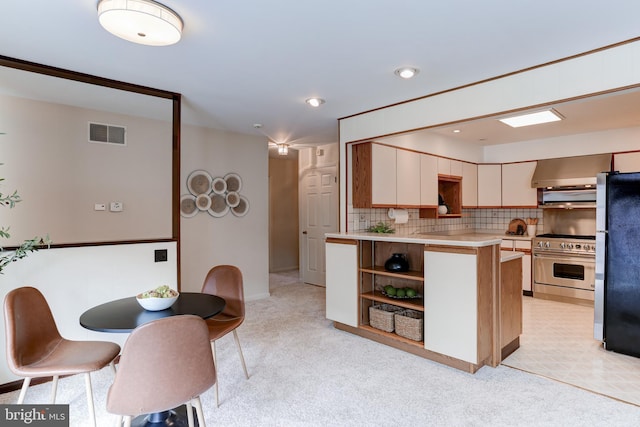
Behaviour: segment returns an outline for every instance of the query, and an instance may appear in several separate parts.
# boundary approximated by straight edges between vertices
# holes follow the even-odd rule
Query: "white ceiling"
[[[636,0],[519,0],[449,1],[407,0],[324,0],[320,2],[293,0],[249,1],[161,0],[184,19],[183,39],[175,46],[151,47],[129,43],[106,32],[97,22],[96,0],[30,0],[4,2],[0,20],[0,55],[181,93],[183,97],[183,122],[254,135],[301,146],[337,141],[337,119],[574,55],[640,36],[640,2]],[[510,142],[515,136],[489,129],[484,123],[476,132],[470,128],[456,135],[485,144]],[[413,80],[402,80],[393,74],[399,66],[417,66],[421,71]],[[312,95],[326,99],[326,104],[312,110],[303,101]],[[626,109],[636,113],[640,104],[636,97]],[[556,108],[568,117],[572,105]],[[580,127],[573,123],[572,133]]]

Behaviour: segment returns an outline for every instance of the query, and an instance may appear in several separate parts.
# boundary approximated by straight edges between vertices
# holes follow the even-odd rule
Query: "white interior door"
[[[337,184],[337,173],[336,166],[323,167],[308,169],[302,178],[301,211],[300,225],[301,235],[301,273],[303,282],[316,285],[325,286],[326,271],[325,266],[325,233],[338,231]]]

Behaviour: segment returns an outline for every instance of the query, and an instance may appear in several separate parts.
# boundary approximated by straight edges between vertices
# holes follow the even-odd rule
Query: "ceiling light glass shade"
[[[313,107],[317,107],[325,103],[325,100],[320,98],[310,98],[305,101],[305,102],[311,106]]]
[[[277,144],[278,150],[278,154],[283,156],[288,154],[288,145],[286,144]]]
[[[408,67],[405,67],[395,70],[395,74],[402,78],[407,79],[409,79],[413,77],[420,72],[419,71],[419,70],[415,68]]]
[[[554,110],[546,110],[501,119],[498,120],[514,128],[545,123],[562,120],[562,116]]]
[[[101,0],[98,4],[98,16],[100,24],[109,32],[125,40],[141,44],[155,46],[163,46],[175,44],[180,40],[183,27],[183,23],[180,17],[175,12],[161,4],[150,0]]]

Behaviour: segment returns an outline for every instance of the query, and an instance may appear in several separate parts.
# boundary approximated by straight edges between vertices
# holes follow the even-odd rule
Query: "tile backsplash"
[[[510,221],[515,218],[520,218],[526,221],[527,218],[538,218],[538,233],[543,231],[543,214],[541,209],[463,209],[461,218],[449,218],[425,219],[419,218],[419,209],[407,209],[409,216],[408,222],[404,224],[396,224],[388,215],[388,209],[374,209],[350,208],[348,214],[348,222],[347,226],[349,231],[364,231],[370,226],[382,222],[394,228],[398,233],[409,234],[414,233],[445,232],[469,229],[495,230],[504,233],[508,228]]]

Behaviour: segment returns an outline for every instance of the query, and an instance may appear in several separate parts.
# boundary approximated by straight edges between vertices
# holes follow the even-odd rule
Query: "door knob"
[[[307,234],[307,231],[306,230],[301,233],[305,235]]]

